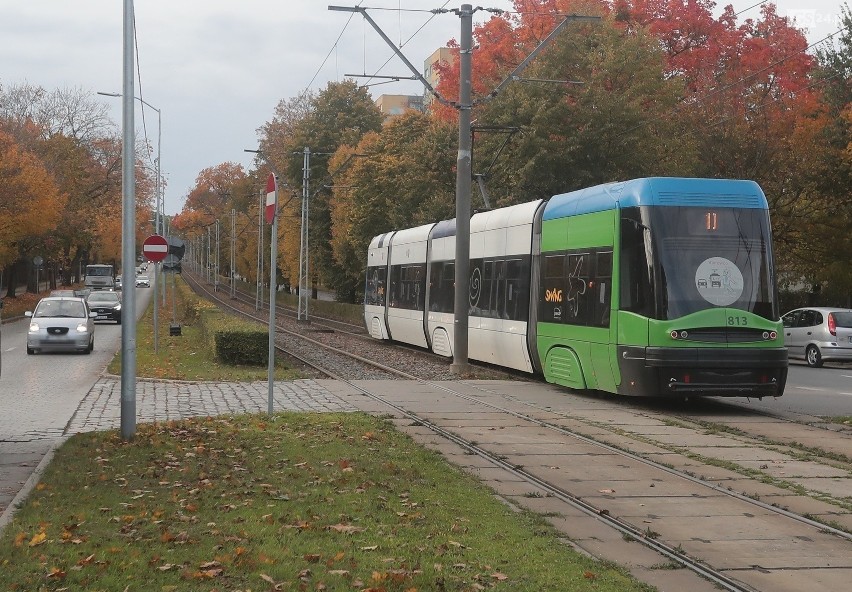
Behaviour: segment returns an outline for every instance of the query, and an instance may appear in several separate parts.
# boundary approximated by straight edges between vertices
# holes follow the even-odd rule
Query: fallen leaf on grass
[[[348,570],[338,569],[333,569],[335,570],[330,570],[327,572],[331,575],[338,575],[347,578],[350,576],[350,572]]]
[[[77,565],[84,566],[82,565],[87,565],[93,561],[95,556],[96,555],[92,554],[87,557],[82,559],[77,562]]]
[[[29,547],[34,547],[43,544],[47,541],[47,536],[45,532],[40,532],[32,537],[28,544]]]
[[[346,534],[350,534],[358,532],[362,532],[366,530],[366,529],[362,527],[358,527],[351,525],[339,524],[327,526],[327,529]]]

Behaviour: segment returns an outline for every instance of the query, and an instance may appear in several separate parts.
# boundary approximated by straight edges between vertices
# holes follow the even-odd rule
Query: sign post
[[[276,271],[277,267],[277,225],[278,219],[276,215],[277,203],[277,185],[275,175],[270,173],[267,182],[266,210],[265,215],[267,223],[272,225],[271,236],[269,320],[268,327],[269,336],[268,341],[268,414],[273,414],[273,394],[275,363],[274,343],[275,331],[275,312],[277,285]]]
[[[164,237],[155,234],[148,237],[143,243],[143,254],[147,259],[155,264],[155,273],[157,264],[165,258],[168,253],[168,243]],[[153,312],[154,326],[153,330],[154,334],[154,353],[158,354],[158,335],[159,331],[158,324],[158,299],[156,295],[158,286],[155,282],[154,289],[154,310]],[[155,278],[160,279],[156,273]]]

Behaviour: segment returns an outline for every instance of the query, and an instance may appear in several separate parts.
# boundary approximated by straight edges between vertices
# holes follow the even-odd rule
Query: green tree
[[[451,125],[412,110],[390,120],[380,132],[367,134],[355,148],[342,147],[329,165],[343,170],[336,179],[330,206],[332,226],[332,250],[338,272],[333,280],[337,292],[352,301],[363,287],[363,277],[367,247],[374,236],[392,230],[455,217],[455,163],[457,155],[457,129]]]
[[[575,26],[562,32],[522,76],[528,81],[511,85],[479,114],[479,120],[491,125],[519,128],[519,132],[507,146],[493,172],[489,188],[497,205],[519,203],[601,183],[651,174],[686,174],[694,167],[695,148],[691,138],[670,114],[682,93],[681,81],[665,76],[665,61],[657,40],[641,32],[627,35],[606,17],[600,24]],[[483,138],[476,151],[477,162],[484,163],[498,156],[497,149],[503,138],[493,136]]]
[[[303,184],[303,149],[310,148],[313,155],[310,166],[310,209],[309,232],[311,280],[315,287],[317,281],[334,287],[336,277],[343,275],[332,256],[331,241],[330,193],[323,187],[336,181],[330,174],[329,157],[342,145],[354,146],[368,132],[381,130],[382,123],[381,114],[366,89],[349,80],[341,82],[330,82],[327,87],[311,98],[309,108],[302,99],[279,105],[275,120],[262,129],[261,147],[284,177],[289,189],[284,196],[287,205],[282,213],[286,225],[285,240],[281,241],[282,253],[282,269],[293,278],[298,278],[298,241],[293,238],[300,236],[300,200],[290,196],[300,195]]]

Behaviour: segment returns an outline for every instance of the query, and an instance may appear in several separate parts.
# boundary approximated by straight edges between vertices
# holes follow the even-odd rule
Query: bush
[[[269,360],[268,353],[268,332],[244,327],[237,329],[216,330],[215,335],[215,350],[217,358],[224,363],[232,365],[267,365]]]

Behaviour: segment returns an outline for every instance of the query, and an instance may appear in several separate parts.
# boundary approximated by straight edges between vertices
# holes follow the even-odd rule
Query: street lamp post
[[[161,111],[140,97],[134,97],[134,99],[154,110],[158,115],[158,132],[157,147],[156,170],[156,191],[155,234],[161,234],[161,220],[160,216],[161,196]],[[154,327],[154,353],[158,354],[158,300],[156,294],[162,277],[159,271],[161,264],[154,262],[154,287],[155,285],[154,300],[153,321]],[[100,95],[114,97],[122,97],[121,93],[116,93],[96,92]]]
[[[156,167],[156,201],[155,224],[155,232],[161,235],[161,219],[160,215],[161,207],[161,132],[161,110],[155,107],[145,100],[140,97],[134,97],[134,99],[154,110],[158,115],[158,131]],[[122,97],[123,95],[119,93],[109,93],[98,91],[98,95],[113,97]]]

